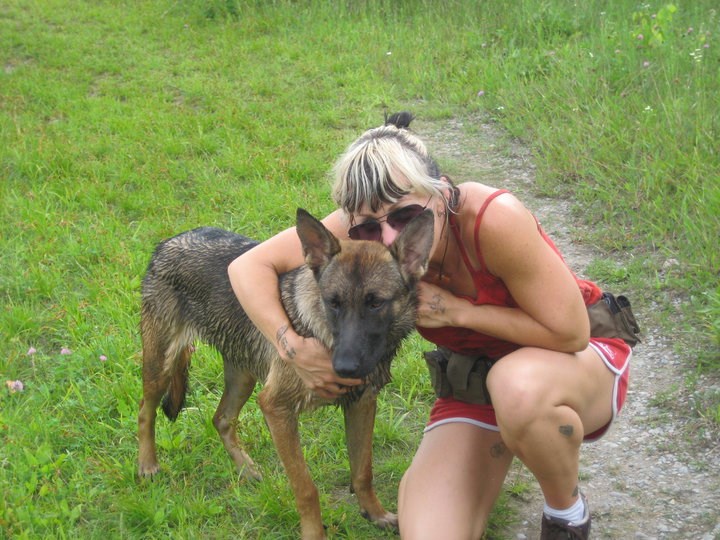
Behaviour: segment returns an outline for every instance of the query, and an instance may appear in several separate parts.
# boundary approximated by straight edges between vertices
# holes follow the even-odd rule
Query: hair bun
[[[400,129],[405,129],[409,128],[410,124],[415,117],[412,113],[405,111],[393,114],[388,117],[387,114],[385,120],[385,125],[393,125]]]

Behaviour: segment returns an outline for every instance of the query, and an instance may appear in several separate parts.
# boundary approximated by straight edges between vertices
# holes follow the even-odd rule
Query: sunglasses
[[[382,241],[382,231],[381,222],[386,221],[391,228],[398,232],[402,231],[409,222],[420,214],[426,209],[432,198],[432,195],[425,205],[413,204],[396,209],[377,219],[373,218],[351,227],[348,231],[348,236],[353,240],[359,240]]]

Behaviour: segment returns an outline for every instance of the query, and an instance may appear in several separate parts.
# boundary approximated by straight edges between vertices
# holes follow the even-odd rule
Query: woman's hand
[[[451,311],[459,299],[447,291],[435,285],[421,281],[418,285],[418,298],[419,302],[416,322],[418,326],[429,328],[436,328],[448,326],[453,326],[451,319]]]
[[[277,334],[278,350],[285,361],[293,367],[305,386],[320,397],[326,399],[335,399],[343,395],[352,387],[363,383],[362,379],[347,379],[338,377],[332,366],[331,352],[320,343],[317,339],[301,337],[290,328],[282,327]]]

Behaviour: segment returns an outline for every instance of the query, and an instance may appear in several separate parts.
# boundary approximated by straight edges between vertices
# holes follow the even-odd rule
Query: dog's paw
[[[238,472],[242,480],[247,480],[255,482],[260,482],[263,478],[261,473],[255,468],[254,464],[252,465],[246,463],[238,467]]]
[[[156,462],[152,463],[139,463],[138,470],[138,476],[141,478],[151,478],[159,472],[159,464]]]
[[[377,526],[382,529],[386,529],[398,531],[399,530],[398,523],[398,519],[397,514],[390,512],[385,512],[376,516],[371,516],[368,511],[362,510],[362,516],[372,522]]]

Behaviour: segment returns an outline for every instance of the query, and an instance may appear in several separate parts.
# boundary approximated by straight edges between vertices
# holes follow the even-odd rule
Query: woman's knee
[[[426,475],[432,475],[433,471],[424,471],[414,462],[406,471],[401,480],[398,495],[398,514],[400,534],[404,540],[416,540],[433,538],[435,523],[430,517],[433,513],[428,506],[432,506],[431,496]],[[439,514],[442,511],[436,508]]]
[[[489,514],[501,488],[512,458],[509,452],[498,452],[497,447],[502,444],[499,434],[464,423],[451,423],[437,427],[426,435],[411,465],[401,480],[398,506],[401,535],[403,539],[448,538],[479,538],[486,525]]]
[[[486,528],[489,512],[481,505],[476,505],[463,511],[463,507],[469,502],[463,501],[459,493],[450,494],[446,493],[444,497],[433,497],[433,488],[426,483],[422,482],[418,485],[412,481],[412,475],[405,474],[401,483],[398,507],[399,528],[400,536],[403,540],[435,540],[441,538],[480,538]],[[436,478],[435,483],[441,483],[442,479]]]
[[[502,420],[507,427],[513,426],[519,429],[524,429],[528,423],[541,414],[544,408],[550,405],[550,394],[551,390],[537,364],[531,361],[524,361],[522,357],[506,357],[495,364],[488,374],[487,385],[498,420]]]

